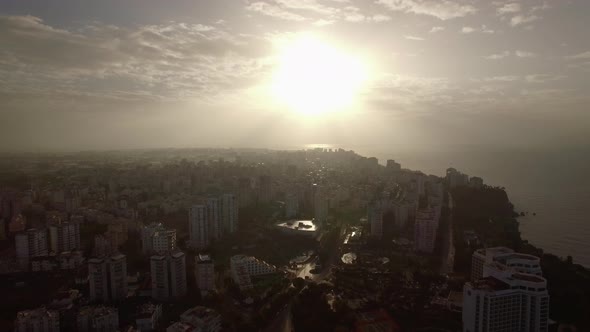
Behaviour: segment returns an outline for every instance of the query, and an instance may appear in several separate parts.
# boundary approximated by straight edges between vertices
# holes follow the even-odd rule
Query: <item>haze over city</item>
[[[186,1],[8,1],[0,2],[0,149],[9,151],[70,150],[205,146],[288,147],[324,143],[340,146],[382,144],[398,144],[405,147],[433,146],[440,149],[454,144],[539,147],[588,146],[587,132],[590,116],[587,108],[590,85],[590,42],[587,36],[587,15],[590,5],[587,1],[436,1],[402,0],[356,1],[352,0]]]
[[[590,1],[586,0],[0,0],[0,295],[0,331],[33,332],[577,332],[590,331],[590,224],[587,219],[590,193]]]

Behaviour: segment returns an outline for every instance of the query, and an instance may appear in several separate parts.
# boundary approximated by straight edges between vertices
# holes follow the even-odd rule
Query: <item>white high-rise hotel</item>
[[[503,331],[544,332],[548,331],[549,298],[546,279],[542,277],[538,258],[530,255],[515,253],[510,248],[498,247],[500,248],[480,249],[473,254],[472,281],[465,284],[463,294],[463,332],[498,332]]]

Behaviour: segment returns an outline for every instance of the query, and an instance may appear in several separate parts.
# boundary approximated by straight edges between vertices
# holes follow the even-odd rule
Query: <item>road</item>
[[[305,264],[296,272],[296,276],[304,279],[309,276],[309,280],[318,283],[328,278],[331,273],[332,269],[336,264],[340,254],[339,247],[343,240],[346,233],[344,227],[340,232],[338,241],[335,241],[335,246],[330,251],[330,255],[319,273],[311,273],[311,271],[315,266],[319,259],[318,256]],[[264,331],[267,332],[289,332],[293,331],[293,326],[291,314],[291,309],[292,299],[287,306],[281,310]]]

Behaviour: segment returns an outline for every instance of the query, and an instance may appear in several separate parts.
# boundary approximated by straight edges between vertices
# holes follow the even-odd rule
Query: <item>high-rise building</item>
[[[117,302],[127,297],[127,275],[126,256],[122,254],[116,254],[108,257],[89,259],[88,264],[90,295],[91,301],[104,302]]]
[[[222,234],[222,216],[221,199],[214,197],[208,198],[206,203],[207,209],[207,215],[209,223],[209,236],[211,240],[217,240],[221,238]]]
[[[222,233],[233,233],[237,231],[238,227],[238,215],[239,205],[236,198],[235,194],[223,194],[221,197],[221,209]]]
[[[98,257],[109,256],[116,252],[117,248],[116,244],[108,237],[101,234],[95,236],[94,241],[93,256]]]
[[[49,226],[50,242],[50,247],[52,252],[56,253],[60,253],[66,251],[70,251],[80,247],[80,224],[75,221],[66,222],[68,221],[60,221]]]
[[[383,210],[381,205],[377,203],[368,207],[368,219],[370,227],[370,235],[375,238],[382,238],[383,232]]]
[[[76,331],[83,332],[98,332],[117,331],[119,328],[119,317],[117,308],[105,306],[85,306],[80,309],[76,317]]]
[[[549,298],[546,280],[542,277],[528,274],[514,273],[509,270],[504,270],[498,273],[465,284],[463,294],[463,332],[492,332],[509,331],[542,332],[548,331]]]
[[[194,248],[202,249],[209,245],[209,223],[207,215],[207,207],[204,205],[193,205],[189,211],[189,231],[190,245]]]
[[[542,272],[539,258],[535,256],[526,254],[518,253],[511,249],[506,247],[495,247],[491,248],[478,249],[473,253],[472,257],[471,280],[474,281],[478,280],[484,276],[484,267],[489,264],[496,263],[502,264],[506,268],[517,272],[541,276]]]
[[[58,311],[52,310],[48,310],[45,308],[38,308],[38,309],[18,311],[16,318],[14,329],[15,332],[60,332],[60,320]]]
[[[414,245],[416,251],[426,253],[432,253],[434,249],[438,227],[438,223],[439,221],[434,210],[435,209],[426,209],[417,211],[414,229]]]
[[[242,207],[246,207],[252,204],[253,200],[252,196],[252,183],[251,179],[247,177],[242,177],[244,178],[239,178],[238,183],[238,195],[239,207],[242,208]]]
[[[213,261],[209,255],[198,254],[195,258],[195,278],[197,286],[203,295],[215,289],[215,278],[214,265]]]
[[[469,176],[456,170],[455,168],[448,168],[446,172],[446,180],[448,184],[451,189],[456,187],[469,185]]]
[[[295,193],[290,193],[286,195],[285,200],[285,217],[288,218],[292,218],[296,217],[299,213],[299,199],[297,194]]]
[[[41,256],[47,256],[49,252],[48,247],[48,236],[46,229],[37,229],[33,228],[23,232],[19,233],[15,235],[16,258],[20,266],[27,269],[31,258]]]
[[[187,291],[186,265],[185,258],[185,254],[181,251],[171,252],[164,255],[153,255],[150,260],[151,269],[152,291],[152,298],[161,301],[167,301],[179,298],[185,296]]]
[[[271,201],[272,197],[272,181],[270,176],[266,175],[263,175],[259,177],[258,189],[258,202],[261,203],[267,203]]]
[[[386,167],[387,170],[392,171],[401,171],[401,165],[394,160],[387,160]]]
[[[325,189],[319,187],[315,194],[314,201],[314,222],[317,226],[321,227],[321,226],[325,225],[328,220],[329,208],[329,201]]]

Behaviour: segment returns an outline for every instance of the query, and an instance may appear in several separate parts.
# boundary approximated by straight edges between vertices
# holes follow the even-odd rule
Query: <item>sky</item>
[[[362,146],[428,147],[438,149],[462,144],[496,147],[550,147],[590,146],[590,0],[524,0],[520,1],[464,0],[219,0],[212,1],[157,0],[0,0],[0,151],[78,150],[177,147],[300,147],[306,144],[330,144],[347,147]],[[273,76],[281,65],[283,49],[302,36],[310,36],[339,53],[360,60],[368,72],[348,109],[310,117],[276,101],[272,94]],[[349,71],[345,65],[334,73]],[[340,75],[327,82],[338,82]],[[308,57],[319,56],[311,50]]]

